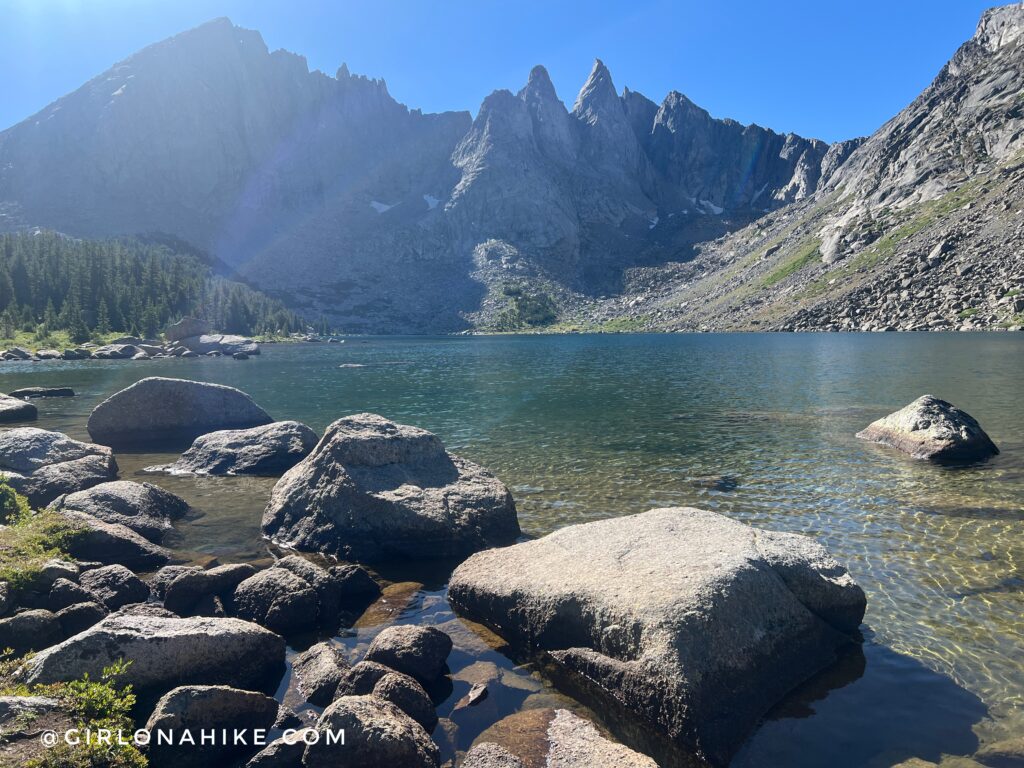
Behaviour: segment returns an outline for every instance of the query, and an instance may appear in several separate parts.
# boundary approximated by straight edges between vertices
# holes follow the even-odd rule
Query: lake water
[[[249,393],[276,418],[301,420],[320,430],[337,417],[366,410],[437,432],[451,450],[489,467],[513,489],[524,532],[540,536],[561,526],[668,505],[699,505],[763,527],[805,533],[819,538],[847,566],[868,594],[865,648],[796,692],[763,725],[733,762],[738,766],[889,766],[913,756],[939,761],[940,754],[969,754],[981,743],[1024,733],[1024,334],[831,334],[809,335],[709,334],[458,338],[371,338],[330,345],[271,345],[249,362],[220,359],[2,364],[1,391],[32,385],[72,385],[79,397],[39,401],[41,426],[86,439],[85,419],[100,399],[146,375],[176,376],[233,385]],[[384,620],[436,623],[463,635],[452,658],[454,688],[437,694],[445,726],[434,733],[447,755],[464,748],[493,720],[515,709],[562,701],[541,676],[463,630],[445,602],[444,572],[390,572],[380,574],[394,582],[386,599],[338,642],[358,653]],[[950,469],[916,461],[852,437],[864,425],[928,392],[949,400],[975,415],[1003,452],[984,465]],[[194,559],[260,560],[268,554],[258,535],[261,512],[274,480],[173,478],[147,477],[184,496],[203,514],[179,526],[174,545]],[[493,665],[502,676],[487,706],[453,710],[475,673],[494,675]],[[118,454],[124,478],[173,456]]]

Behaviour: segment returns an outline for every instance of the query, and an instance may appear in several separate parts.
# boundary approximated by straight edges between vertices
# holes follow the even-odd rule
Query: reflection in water
[[[798,688],[789,699],[774,710],[733,761],[733,768],[810,764],[843,768],[888,768],[912,757],[938,762],[943,754],[960,755],[973,753],[979,742],[972,728],[987,715],[984,703],[944,675],[938,674],[921,663],[875,643],[869,642],[848,655],[841,663]]]
[[[1019,584],[1024,562],[1024,412],[1018,403],[1024,370],[1024,337],[1015,334],[707,335],[371,339],[365,344],[276,346],[247,362],[219,359],[128,362],[7,364],[0,368],[0,390],[33,385],[69,385],[81,394],[73,399],[38,400],[41,426],[84,438],[87,413],[100,399],[146,375],[178,376],[229,384],[247,391],[276,417],[298,419],[319,430],[341,415],[369,410],[437,432],[451,449],[492,469],[513,488],[525,534],[542,535],[562,525],[641,511],[656,505],[697,505],[773,529],[803,532],[818,537],[848,566],[869,595],[866,623],[877,633],[863,678],[812,704],[812,717],[772,721],[743,753],[751,765],[775,729],[801,727],[800,742],[821,750],[855,736],[865,740],[858,755],[883,755],[897,721],[928,756],[927,719],[870,684],[875,655],[893,680],[935,674],[949,686],[945,719],[955,735],[983,716],[976,703],[954,692],[968,689],[989,711],[974,731],[985,741],[1024,733],[1024,588]],[[1003,452],[985,465],[953,468],[918,462],[852,436],[867,423],[929,392],[965,408],[984,425]],[[187,498],[203,515],[179,526],[174,546],[197,557],[258,561],[268,553],[259,540],[259,522],[273,479],[146,477]],[[420,582],[424,588],[403,587],[408,602],[384,605],[341,641],[355,653],[380,623],[392,615],[450,621],[441,582],[390,574],[395,582]],[[478,715],[447,712],[445,738],[462,750]],[[117,455],[123,477],[134,477],[143,467],[173,460],[173,455]],[[490,705],[505,711],[555,695],[548,688],[523,698],[500,690]],[[943,741],[935,728],[932,746],[963,754],[971,750],[966,740]],[[511,669],[508,658],[491,648],[472,659]],[[862,696],[864,715],[890,720],[851,728]],[[808,748],[782,765],[821,765]],[[465,694],[467,685],[456,679],[448,704]]]

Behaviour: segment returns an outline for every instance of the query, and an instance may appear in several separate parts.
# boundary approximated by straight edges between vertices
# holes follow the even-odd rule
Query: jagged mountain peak
[[[618,96],[608,68],[597,58],[570,113],[543,66],[534,66],[520,91],[497,90],[483,100],[475,120],[468,113],[422,114],[391,99],[384,82],[355,74],[343,63],[333,77],[308,68],[305,58],[285,51],[268,52],[260,33],[236,27],[225,17],[147,47],[32,118],[0,134],[0,227],[39,224],[85,236],[160,231],[188,240],[233,264],[246,277],[312,312],[325,312],[343,326],[373,330],[454,329],[479,307],[481,284],[490,280],[472,271],[498,253],[505,268],[539,270],[573,291],[615,291],[624,270],[638,263],[656,263],[689,248],[697,237],[715,237],[767,208],[787,189],[810,190],[816,178],[814,158],[798,140],[747,134],[713,118],[676,92],[659,105],[628,87]],[[657,119],[675,104],[676,125]],[[682,119],[691,111],[703,119]]]
[[[557,99],[557,94],[546,68],[542,65],[538,64],[531,69],[526,86],[522,90],[519,94],[530,93],[542,98]]]
[[[608,112],[621,114],[621,105],[609,70],[600,59],[596,59],[591,71],[578,95],[572,111],[578,118],[589,120],[595,119],[599,114]]]

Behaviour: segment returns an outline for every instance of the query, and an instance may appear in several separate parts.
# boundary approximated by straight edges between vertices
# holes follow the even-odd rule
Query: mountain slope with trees
[[[0,338],[13,338],[20,332],[31,332],[39,341],[58,331],[66,331],[71,342],[79,343],[113,333],[153,338],[170,322],[186,315],[202,316],[221,332],[243,334],[283,334],[304,329],[305,324],[282,304],[241,283],[217,274],[216,265],[195,251],[170,242],[129,238],[96,241],[73,239],[57,233],[38,230],[34,232],[0,235]]]

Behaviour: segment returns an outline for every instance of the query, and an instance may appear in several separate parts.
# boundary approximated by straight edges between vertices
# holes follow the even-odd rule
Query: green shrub
[[[0,474],[0,524],[9,525],[24,521],[32,514],[27,498],[15,491],[10,485],[6,476]]]
[[[67,560],[71,558],[69,548],[75,537],[83,531],[55,512],[47,511],[26,514],[27,504],[19,494],[14,494],[15,518],[0,531],[0,580],[8,582],[14,591],[24,588],[38,576],[43,565],[49,560],[56,558]]]
[[[13,661],[7,651],[0,660],[0,695],[43,696],[58,699],[63,709],[79,729],[94,731],[106,729],[113,733],[122,732],[126,736],[134,732],[135,727],[130,714],[137,700],[130,685],[118,686],[116,682],[130,662],[119,661],[103,670],[99,680],[92,681],[87,674],[80,680],[43,685],[28,686],[18,680],[20,670],[28,657]],[[24,768],[146,768],[148,761],[134,745],[118,743],[116,737],[111,744],[100,744],[93,740],[73,746],[62,742],[39,757],[29,761]]]

